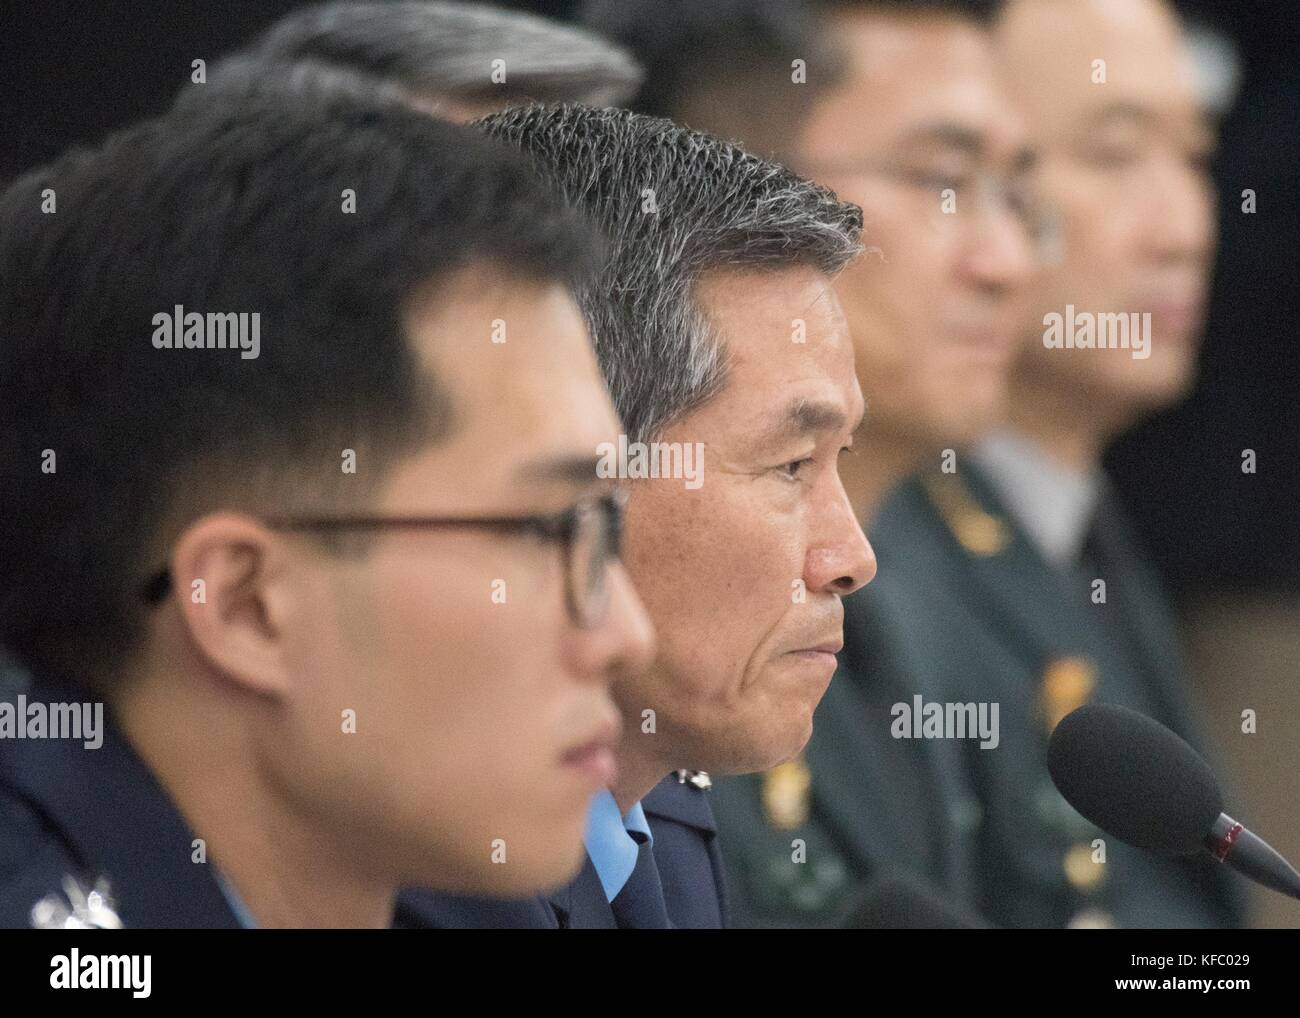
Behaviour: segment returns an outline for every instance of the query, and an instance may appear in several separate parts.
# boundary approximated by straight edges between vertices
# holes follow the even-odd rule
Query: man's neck
[[[124,735],[178,808],[191,831],[201,840],[206,864],[215,867],[260,927],[384,928],[390,925],[396,886],[368,872],[363,863],[349,858],[349,852],[288,805],[257,769],[255,747],[239,731],[253,726],[213,723],[223,713],[219,707],[201,724],[189,722],[194,713],[147,701],[137,686],[114,699],[114,716]]]
[[[1134,422],[1130,414],[1110,409],[1091,392],[1081,387],[1043,385],[1039,380],[1015,377],[1011,385],[1007,426],[1044,450],[1050,458],[1072,471],[1082,474],[1088,473],[1100,466],[1103,454],[1111,441]]]
[[[626,735],[618,753],[618,775],[610,790],[621,814],[625,814],[675,768],[672,764],[664,761],[652,748],[655,737],[642,735],[637,728],[634,735]]]

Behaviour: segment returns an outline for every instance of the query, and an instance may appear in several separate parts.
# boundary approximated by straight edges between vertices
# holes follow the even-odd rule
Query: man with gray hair
[[[850,338],[830,281],[858,252],[862,212],[830,191],[709,136],[628,111],[546,106],[508,110],[480,122],[485,131],[529,154],[541,175],[603,230],[611,248],[603,271],[578,297],[625,431],[610,467],[630,482],[624,559],[657,629],[660,653],[647,676],[620,675],[613,691],[625,723],[616,779],[593,803],[585,838],[589,858],[575,883],[543,898],[504,904],[416,892],[406,894],[398,920],[411,924],[705,929],[725,925],[721,865],[703,772],[740,773],[764,769],[798,753],[810,736],[814,709],[828,686],[842,640],[842,598],[872,579],[876,563],[839,479],[838,458],[864,413]]]
[[[269,67],[306,62],[345,69],[400,89],[407,104],[448,120],[467,121],[505,107],[530,102],[577,102],[598,106],[623,102],[635,92],[642,78],[638,65],[622,48],[591,33],[536,16],[477,4],[400,0],[392,3],[338,2],[304,8],[282,18],[250,46],[213,68],[213,82],[225,75],[252,76]]]

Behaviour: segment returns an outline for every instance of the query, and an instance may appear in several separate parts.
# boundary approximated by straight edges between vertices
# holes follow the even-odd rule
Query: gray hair
[[[782,268],[807,264],[833,276],[858,254],[863,214],[858,206],[839,201],[831,191],[713,137],[677,126],[668,120],[619,110],[564,105],[523,107],[491,115],[477,122],[487,133],[529,154],[543,177],[605,233],[609,245],[608,260],[596,279],[577,291],[603,373],[631,441],[652,441],[664,428],[717,394],[726,379],[725,350],[693,298],[694,284],[705,271],[721,268]],[[651,197],[656,205],[653,215],[643,205]]]
[[[635,93],[641,81],[641,69],[626,50],[589,32],[533,15],[486,6],[427,0],[401,0],[394,2],[336,2],[300,9],[280,20],[253,44],[251,54],[270,62],[309,60],[352,69],[379,80],[397,83],[411,95],[488,103],[498,107],[529,101],[607,105],[625,101]],[[504,61],[505,81],[496,84],[492,77],[495,60]]]
[[[398,85],[349,68],[307,59],[286,63],[270,63],[255,55],[240,53],[224,59],[214,67],[207,82],[188,84],[182,88],[173,101],[173,109],[183,112],[220,99],[237,105],[264,95],[274,95],[360,101],[383,107],[394,106],[409,107],[408,97]]]

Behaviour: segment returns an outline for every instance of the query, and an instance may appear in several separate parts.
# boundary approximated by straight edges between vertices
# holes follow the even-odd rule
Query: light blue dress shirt
[[[1084,472],[1071,469],[1056,460],[1038,443],[1007,429],[986,437],[969,455],[985,471],[998,494],[1046,561],[1058,567],[1072,566],[1079,561],[1105,485],[1105,479],[1100,469]]]
[[[622,816],[614,798],[608,790],[602,790],[593,797],[590,807],[584,841],[588,855],[597,873],[608,901],[612,901],[626,883],[634,869],[638,854],[638,843],[632,836],[633,832],[641,834],[652,846],[653,838],[640,801],[636,803]]]
[[[256,929],[257,925],[248,908],[229,882],[219,870],[214,870],[218,885],[241,927],[248,929]]]

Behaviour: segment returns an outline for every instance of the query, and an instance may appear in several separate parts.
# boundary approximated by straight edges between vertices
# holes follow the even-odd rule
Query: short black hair
[[[0,526],[0,641],[35,673],[95,680],[111,678],[140,634],[140,585],[187,522],[217,507],[311,509],[310,501],[365,502],[395,459],[454,431],[456,418],[445,384],[420,367],[402,324],[413,300],[459,269],[487,263],[522,278],[573,284],[591,269],[595,242],[589,228],[539,184],[515,154],[474,132],[407,109],[324,93],[263,95],[253,91],[232,100],[197,104],[114,135],[98,149],[73,154],[23,177],[0,197],[0,481],[6,503]],[[258,312],[262,322],[260,356],[244,360],[240,351],[155,349],[152,320],[178,306],[201,313]],[[350,447],[359,456],[356,476],[343,474],[341,452]],[[355,192],[355,214],[344,212],[344,189]]]
[[[997,18],[1004,4],[1004,0],[814,0],[819,8],[835,10],[856,10],[896,14],[915,14],[947,16],[971,21],[985,27],[991,26]]]
[[[678,120],[692,95],[724,78],[736,78],[740,87],[753,91],[765,82],[790,84],[791,60],[802,57],[810,68],[809,82],[788,93],[790,100],[807,98],[841,71],[838,60],[819,35],[810,0],[587,0],[580,13],[584,25],[628,47],[645,70],[645,79],[633,105],[638,112]]]
[[[849,59],[834,35],[826,31],[823,15],[833,10],[953,16],[988,28],[1000,5],[998,0],[587,0],[581,10],[581,20],[588,27],[628,47],[645,69],[645,78],[632,106],[638,112],[665,117],[737,142],[761,157],[778,158],[788,151],[791,138],[799,131],[819,97],[842,81]],[[795,84],[793,60],[803,60],[803,79]]]

